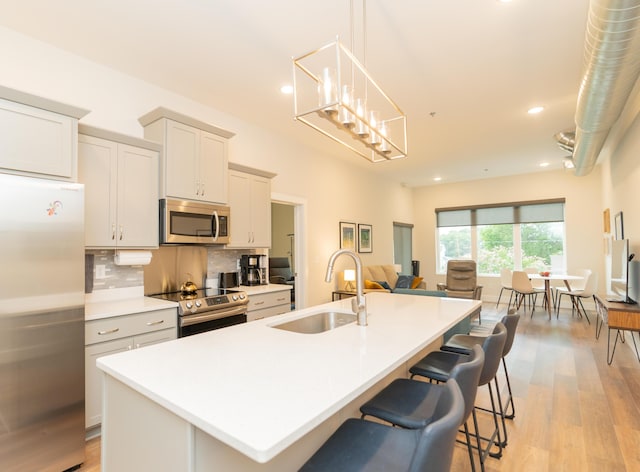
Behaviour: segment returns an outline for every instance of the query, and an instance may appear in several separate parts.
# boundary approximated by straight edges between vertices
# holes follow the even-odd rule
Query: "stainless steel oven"
[[[230,207],[223,205],[218,205],[210,203],[171,199],[160,199],[160,244],[226,244],[230,242]]]
[[[151,295],[157,298],[178,302],[178,337],[184,337],[247,322],[247,313],[248,296],[244,291],[221,289],[213,289],[207,288],[188,293],[179,291],[175,292]]]

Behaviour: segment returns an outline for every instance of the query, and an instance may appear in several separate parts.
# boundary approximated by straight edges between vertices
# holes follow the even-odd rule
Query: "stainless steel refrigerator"
[[[82,185],[34,178],[0,174],[0,471],[62,471],[84,462],[84,225],[84,190]]]

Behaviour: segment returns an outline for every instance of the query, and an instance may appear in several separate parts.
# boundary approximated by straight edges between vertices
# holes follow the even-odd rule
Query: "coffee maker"
[[[268,283],[267,270],[267,255],[241,255],[241,274],[242,284],[247,286],[260,285],[265,285]]]

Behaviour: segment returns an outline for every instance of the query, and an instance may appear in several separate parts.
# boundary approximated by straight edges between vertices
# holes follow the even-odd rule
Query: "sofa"
[[[386,265],[375,265],[363,266],[363,274],[364,292],[381,291],[394,292],[395,289],[426,290],[426,284],[421,277],[415,277],[411,275],[399,275],[396,270],[393,264]],[[337,278],[337,284],[338,290],[347,290],[343,271],[339,271]],[[352,282],[353,290],[355,290],[355,282]]]

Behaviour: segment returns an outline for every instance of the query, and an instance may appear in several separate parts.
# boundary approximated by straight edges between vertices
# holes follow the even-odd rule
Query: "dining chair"
[[[366,420],[351,418],[344,422],[299,470],[306,472],[321,471],[325,472],[396,471],[408,471],[415,472],[427,470],[434,472],[448,472],[451,466],[458,428],[461,423],[465,408],[463,395],[455,379],[450,379],[446,384],[437,386],[441,390],[431,422],[422,429],[404,429]]]
[[[530,277],[531,284],[533,289],[538,293],[546,293],[545,281],[541,279],[536,278],[532,279]],[[523,271],[530,275],[531,274],[537,274],[541,271],[533,267],[523,268]],[[546,297],[543,297],[543,307],[546,308],[545,304],[547,303]],[[534,302],[538,300],[536,295]]]
[[[592,272],[590,269],[583,269],[577,273],[583,278],[571,282],[571,290],[574,291],[584,290],[588,278]],[[563,293],[566,295],[569,290],[566,286],[555,287],[554,302],[557,314],[560,307],[560,297]]]
[[[560,296],[565,295],[570,296],[573,304],[572,315],[577,312],[580,318],[583,313],[589,324],[590,322],[587,312],[583,304],[582,299],[588,298],[592,298],[597,289],[598,277],[597,273],[593,272],[587,277],[585,286],[583,290],[572,290],[560,294]],[[556,312],[558,319],[559,317],[559,308]],[[558,305],[559,307],[560,300],[559,299]]]
[[[513,271],[512,276],[512,286],[513,290],[516,295],[514,305],[518,311],[524,302],[525,310],[526,312],[526,301],[529,300],[529,304],[531,307],[531,315],[532,317],[535,307],[535,299],[539,292],[534,289],[529,278],[529,274],[524,271]]]
[[[514,293],[512,286],[512,270],[507,268],[503,268],[500,272],[500,278],[501,288],[496,306],[497,309],[504,289],[510,291],[510,299],[508,305],[509,307]]]

